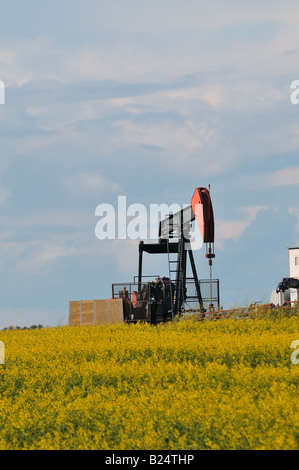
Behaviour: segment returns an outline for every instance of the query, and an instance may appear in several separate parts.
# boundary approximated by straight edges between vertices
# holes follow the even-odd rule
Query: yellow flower
[[[35,330],[1,331],[0,339],[5,344],[5,365],[0,365],[0,449],[146,449],[150,450],[239,449],[298,449],[299,419],[298,391],[299,377],[299,366],[291,363],[291,342],[299,338],[298,317],[266,317],[247,320],[228,319],[198,322],[191,318],[154,327],[147,324],[127,325],[108,325],[77,328],[63,327]]]

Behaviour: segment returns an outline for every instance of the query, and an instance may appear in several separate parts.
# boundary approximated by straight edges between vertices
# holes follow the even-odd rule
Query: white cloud
[[[75,82],[79,80],[102,80],[109,79],[137,81],[168,81],[185,75],[219,71],[219,83],[222,79],[221,71],[230,67],[242,71],[242,81],[256,75],[265,76],[265,71],[269,73],[281,74],[281,70],[293,70],[294,58],[285,53],[295,50],[299,40],[299,32],[297,26],[298,4],[290,2],[271,4],[271,8],[264,2],[246,4],[238,2],[232,2],[230,7],[219,2],[209,5],[198,2],[177,3],[173,1],[154,6],[137,3],[131,8],[119,3],[117,8],[107,7],[98,14],[97,7],[91,8],[80,18],[83,38],[85,31],[93,34],[93,43],[82,41],[82,46],[77,40],[72,47],[70,39],[67,43],[56,44],[46,29],[42,35],[32,39],[14,40],[10,38],[3,41],[0,50],[0,65],[6,77],[1,77],[8,85],[13,84],[21,85],[34,80],[57,80],[61,82]],[[259,35],[259,31],[267,28],[273,23],[273,30],[269,36]],[[76,15],[77,4],[72,13]]]
[[[13,230],[16,229],[20,234],[26,229],[36,226],[53,227],[72,227],[77,228],[85,224],[90,222],[90,215],[84,211],[79,209],[74,211],[69,208],[63,209],[51,210],[47,208],[41,211],[35,211],[33,210],[28,213],[20,215],[17,218],[13,215],[3,216],[1,219],[2,224],[6,227],[12,228],[12,231],[6,231],[3,235],[4,238],[0,237],[0,240],[5,239],[10,235],[13,235]]]
[[[0,205],[5,205],[10,197],[11,197],[11,191],[7,188],[0,184]]]
[[[219,249],[223,249],[224,243],[227,240],[231,239],[237,241],[248,227],[249,227],[255,218],[259,211],[268,209],[268,206],[258,205],[243,207],[239,208],[240,213],[245,213],[246,217],[240,220],[225,220],[217,219],[215,223],[216,227],[216,240],[215,244]]]
[[[109,180],[105,178],[99,173],[81,173],[76,175],[70,176],[64,179],[64,184],[67,190],[71,193],[77,194],[80,198],[81,197],[91,194],[101,194],[109,192],[117,193],[122,191],[122,187],[118,182]]]
[[[169,96],[171,100],[176,100],[180,99],[189,100],[198,100],[205,101],[213,107],[217,108],[220,105],[226,101],[225,91],[224,87],[220,85],[216,86],[210,85],[212,86],[198,87],[192,87],[174,90],[169,92]]]
[[[35,119],[38,129],[49,131],[60,131],[64,128],[73,124],[94,119],[101,119],[110,108],[111,110],[111,100],[96,100],[98,99],[81,101],[76,98],[74,102],[69,103],[59,102],[50,102],[42,106],[29,106],[26,110],[27,114]]]
[[[217,139],[214,129],[210,129],[205,123],[196,123],[188,120],[184,123],[164,122],[155,124],[153,123],[135,123],[128,120],[122,120],[112,124],[120,129],[121,140],[124,146],[134,146],[143,145],[156,147],[161,150],[160,158],[174,170],[183,169],[188,172],[192,165],[197,164],[202,160],[202,172],[207,173],[221,168],[221,164],[212,160],[208,161],[206,159],[207,152],[203,153],[203,149]]]
[[[120,107],[129,110],[133,108],[133,115],[138,109],[138,114],[152,110],[160,112],[172,110],[184,114],[189,111],[190,114],[190,102],[194,104],[192,108],[198,108],[200,101],[208,103],[211,107],[216,108],[229,100],[227,87],[223,84],[214,85],[214,84],[208,85],[174,87],[168,90],[158,91],[154,93],[147,93],[136,96],[131,96],[110,100],[110,106]]]
[[[127,240],[107,240],[105,243],[105,254],[116,259],[118,268],[121,271],[127,273],[133,270],[133,272],[137,272],[138,254],[138,241],[126,239]],[[132,282],[133,280],[128,279],[124,281]],[[119,282],[123,282],[125,279],[119,279]],[[99,245],[102,241],[98,241]],[[116,278],[113,282],[117,282]]]
[[[265,182],[270,186],[282,186],[295,185],[299,185],[299,166],[295,166],[297,167],[286,168],[267,174],[265,178]]]
[[[14,240],[15,233],[7,232],[0,242],[1,262],[4,268],[9,259],[10,270],[11,268],[17,272],[26,272],[28,273],[37,272],[45,265],[62,257],[71,257],[78,256],[81,250],[77,247],[75,242],[78,237],[77,234],[56,236],[50,233],[46,234],[43,238],[39,238],[28,240]]]
[[[297,231],[299,234],[299,207],[291,207],[291,209],[290,207],[288,211],[289,213],[289,214],[293,215],[297,220]],[[298,240],[298,246],[299,244],[299,238]]]

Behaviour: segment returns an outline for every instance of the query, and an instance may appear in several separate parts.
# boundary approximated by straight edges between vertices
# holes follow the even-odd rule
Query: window
[[[299,256],[295,257],[295,265],[298,266],[299,266],[299,257],[297,257]]]

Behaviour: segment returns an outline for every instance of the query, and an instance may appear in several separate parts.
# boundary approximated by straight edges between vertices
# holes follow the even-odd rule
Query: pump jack
[[[159,223],[159,238],[157,243],[146,243],[140,240],[139,247],[138,280],[132,283],[118,284],[112,284],[112,298],[123,298],[125,321],[133,321],[142,320],[154,323],[171,319],[185,311],[185,306],[191,303],[198,305],[196,310],[202,313],[206,312],[205,304],[209,302],[209,312],[214,310],[214,303],[216,300],[218,309],[220,305],[219,294],[219,280],[212,280],[212,260],[215,256],[214,251],[214,220],[213,209],[210,194],[210,188],[199,187],[195,189],[190,205],[174,214],[169,214]],[[199,281],[190,240],[190,231],[193,220],[197,222],[203,241],[206,245],[206,257],[209,261],[210,271],[210,279]],[[155,277],[154,281],[144,281],[144,277],[152,277],[143,275],[143,252],[150,254],[166,254],[168,259],[168,277]],[[193,277],[187,277],[187,251]],[[210,288],[209,296],[203,296],[202,291],[208,284]],[[193,287],[194,292],[190,293]],[[174,254],[175,259],[171,259]],[[173,239],[177,241],[169,241]]]

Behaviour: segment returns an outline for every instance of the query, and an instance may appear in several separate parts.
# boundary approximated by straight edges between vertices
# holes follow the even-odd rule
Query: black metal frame
[[[158,321],[164,321],[163,318],[158,319],[155,313],[155,301],[151,293],[151,287],[156,281],[160,279],[158,276],[143,276],[141,284],[141,291],[145,293],[145,296],[139,295],[136,304],[138,305],[134,305],[133,293],[137,291],[139,284],[134,276],[134,282],[118,283],[112,284],[112,298],[123,298],[124,319],[126,322],[147,321],[155,324]],[[193,290],[195,286],[194,278],[186,277],[186,293],[183,304],[184,308],[181,312],[195,312],[200,311],[200,307],[197,294],[193,295]],[[203,292],[202,299],[203,305],[208,307],[211,300],[209,293],[210,279],[202,279],[198,281],[201,292]],[[214,287],[214,294],[211,301],[216,303],[219,311],[220,310],[219,287],[219,280],[215,278],[212,282]],[[144,278],[152,277],[153,281],[144,280]],[[206,285],[208,289],[204,289]]]
[[[112,284],[112,299],[121,298],[123,301],[124,321],[129,322],[135,322],[139,320],[147,321],[152,322],[152,302],[151,295],[150,282],[142,282],[140,286],[137,282],[129,283],[130,282],[122,283],[116,283]],[[133,302],[133,293],[136,292],[138,287],[140,287],[145,296],[139,295],[138,300],[136,300],[136,307],[134,307]]]
[[[160,222],[159,229],[159,243],[144,243],[144,241],[139,241],[139,255],[138,278],[138,284],[141,285],[142,276],[143,252],[159,254],[169,254],[173,253],[177,254],[176,266],[176,270],[171,270],[170,261],[169,262],[169,272],[171,280],[171,272],[176,273],[175,288],[173,298],[172,312],[173,316],[181,311],[183,304],[186,299],[186,281],[187,259],[187,251],[188,253],[197,294],[197,298],[200,308],[203,313],[205,310],[202,297],[192,250],[190,243],[190,234],[191,224],[195,219],[191,205],[176,213],[168,215],[164,220]],[[178,242],[170,242],[170,238],[177,238]]]
[[[212,280],[211,275],[209,280],[199,281],[190,240],[191,223],[196,219],[191,205],[176,213],[168,215],[159,225],[159,241],[154,243],[139,242],[138,276],[134,277],[134,283],[112,284],[112,298],[123,298],[124,302],[125,321],[136,321],[140,320],[154,322],[159,321],[165,321],[171,313],[171,318],[184,311],[184,306],[189,303],[198,304],[197,312],[206,313],[205,303],[209,302],[208,311],[213,309],[214,302],[218,302],[218,311],[220,307],[219,292],[219,280]],[[150,254],[168,254],[169,278],[161,278],[157,276],[143,276],[143,252]],[[167,283],[167,302],[162,305],[156,296],[159,285],[155,282]],[[210,284],[210,297],[203,297],[201,291],[201,284]],[[194,283],[196,295],[188,296],[186,288]],[[186,277],[187,267],[187,251],[193,277]],[[217,295],[213,297],[212,292],[212,285],[217,283]],[[122,286],[122,290],[117,294],[114,290]],[[177,255],[175,260],[169,260],[172,254]],[[170,276],[175,273],[175,280]],[[153,279],[145,281],[144,277]],[[173,263],[176,269],[171,269]],[[209,258],[215,256],[208,254]],[[169,241],[176,238],[176,241]]]

